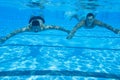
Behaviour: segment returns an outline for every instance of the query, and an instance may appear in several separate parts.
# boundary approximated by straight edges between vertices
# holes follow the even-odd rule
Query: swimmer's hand
[[[118,29],[114,29],[114,33],[116,34],[120,34],[120,30]]]
[[[0,44],[2,44],[7,40],[5,38],[1,38],[0,40]]]
[[[69,34],[66,38],[67,39],[72,39],[72,38],[74,35],[73,34]]]
[[[120,30],[119,29],[118,34],[120,34]]]
[[[67,30],[68,35],[70,32],[70,30]]]

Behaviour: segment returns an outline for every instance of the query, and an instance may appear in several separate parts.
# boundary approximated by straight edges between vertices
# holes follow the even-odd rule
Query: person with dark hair
[[[95,18],[94,14],[93,13],[89,13],[86,15],[86,19],[81,20],[76,26],[75,24],[75,26],[71,31],[67,37],[67,39],[71,39],[74,35],[77,30],[82,27],[86,28],[87,29],[91,29],[95,27],[95,26],[99,26],[107,29],[112,31],[117,34],[120,34],[120,30],[112,27],[113,26],[111,26],[96,19]]]
[[[34,16],[30,18],[28,26],[25,27],[20,29],[16,30],[13,32],[9,34],[5,37],[0,39],[0,43],[4,43],[6,40],[19,33],[24,32],[38,32],[46,30],[50,30],[51,29],[65,31],[63,32],[69,33],[70,31],[65,29],[62,27],[51,25],[44,25],[45,21],[41,16]]]

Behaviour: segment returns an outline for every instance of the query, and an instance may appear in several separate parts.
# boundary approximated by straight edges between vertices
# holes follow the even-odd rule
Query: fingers
[[[120,30],[119,29],[118,34],[120,34]]]
[[[67,31],[68,35],[70,32],[68,29]]]
[[[0,39],[0,44],[3,44],[4,43],[6,39],[5,38],[1,38],[3,39]]]
[[[115,32],[113,33],[120,34],[120,30],[116,29],[112,30]]]
[[[71,39],[73,37],[71,36],[67,36],[66,39]]]

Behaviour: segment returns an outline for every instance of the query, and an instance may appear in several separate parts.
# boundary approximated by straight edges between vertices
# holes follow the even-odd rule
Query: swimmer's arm
[[[85,21],[83,20],[77,24],[71,31],[67,37],[67,39],[70,39],[74,36],[75,32],[85,24]]]
[[[109,30],[110,30],[117,34],[120,32],[120,30],[112,27],[112,26],[109,25],[100,21],[96,20],[95,23],[97,25],[108,29]]]
[[[57,26],[52,25],[50,26],[46,26],[45,29],[52,29],[59,30],[69,33],[70,31],[65,29],[65,28]]]
[[[29,28],[28,27],[24,27],[24,28],[19,29],[12,32],[5,37],[1,39],[0,38],[0,43],[4,43],[5,41],[19,33],[27,31],[29,31]]]

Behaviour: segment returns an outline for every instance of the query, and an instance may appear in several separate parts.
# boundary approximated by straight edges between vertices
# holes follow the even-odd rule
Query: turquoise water
[[[54,30],[50,30],[37,33],[31,32],[26,32],[16,35],[8,40],[3,44],[0,45],[0,80],[120,80],[120,45],[119,43],[120,39],[120,35],[115,34],[108,30],[97,26],[96,28],[88,30],[82,28],[77,31],[74,37],[70,40],[66,39],[67,34],[63,32]],[[15,30],[23,27],[27,25],[31,15],[43,15],[46,21],[45,25],[58,25],[70,30],[71,30],[78,21],[74,19],[70,20],[70,16],[76,13],[81,16],[84,16],[88,12],[93,12],[96,14],[96,18],[106,23],[107,23],[116,28],[120,28],[119,25],[120,14],[119,10],[119,6],[118,6],[120,2],[117,0],[109,2],[106,0],[101,1],[93,0],[87,0],[83,1],[77,0],[73,2],[70,0],[60,0],[62,1],[56,0],[40,0],[40,3],[43,3],[42,7],[34,6],[28,6],[30,0],[23,0],[19,1],[15,0],[9,1],[0,1],[0,11],[1,9],[0,16],[0,37],[3,37]],[[111,4],[117,4],[112,6]],[[38,1],[34,0],[32,1]]]

